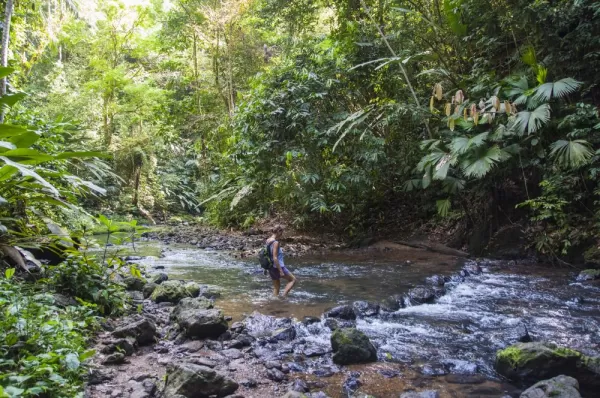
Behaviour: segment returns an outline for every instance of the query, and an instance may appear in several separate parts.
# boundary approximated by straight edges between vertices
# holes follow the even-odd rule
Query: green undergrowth
[[[94,309],[84,305],[76,306],[60,307],[51,293],[39,284],[22,282],[17,282],[13,279],[0,279],[0,376],[0,397],[83,397],[83,385],[86,372],[85,360],[93,355],[94,351],[88,349],[90,338],[98,323],[97,313]]]

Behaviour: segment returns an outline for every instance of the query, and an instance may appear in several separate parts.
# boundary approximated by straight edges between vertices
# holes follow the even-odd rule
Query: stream
[[[168,273],[170,279],[193,280],[219,289],[223,294],[215,304],[236,321],[247,317],[247,326],[253,336],[260,337],[278,328],[293,325],[297,334],[293,349],[281,343],[264,346],[264,357],[291,361],[290,368],[320,378],[335,375],[329,382],[337,385],[337,390],[328,390],[332,396],[346,396],[338,390],[343,380],[335,377],[339,370],[328,357],[306,355],[307,351],[330,350],[330,332],[325,319],[311,324],[297,322],[307,316],[321,317],[326,310],[341,304],[351,304],[357,300],[379,302],[393,295],[405,295],[413,287],[424,284],[427,277],[437,275],[446,276],[445,293],[430,304],[409,305],[394,312],[382,312],[374,316],[358,317],[355,327],[367,334],[377,348],[379,360],[376,367],[355,366],[356,370],[370,374],[376,386],[368,392],[372,394],[400,391],[408,378],[415,387],[424,380],[452,396],[501,396],[500,392],[510,392],[512,387],[501,380],[493,370],[495,351],[516,342],[528,331],[535,341],[548,341],[573,348],[590,355],[600,355],[600,287],[576,283],[573,271],[557,268],[509,265],[503,262],[481,261],[482,273],[460,276],[465,260],[417,249],[345,252],[286,259],[286,264],[299,280],[289,299],[284,301],[272,297],[271,282],[262,273],[255,259],[235,259],[232,254],[182,245],[168,245],[148,241],[138,243],[135,254],[127,247],[128,253],[146,257],[139,261],[150,269]],[[300,363],[293,360],[299,352],[307,358]],[[490,394],[472,392],[475,387]],[[465,388],[471,388],[471,393],[464,395]]]

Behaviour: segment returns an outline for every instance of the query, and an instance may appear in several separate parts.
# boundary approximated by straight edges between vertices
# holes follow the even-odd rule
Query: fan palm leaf
[[[529,110],[518,112],[513,127],[521,134],[530,134],[536,132],[544,125],[550,121],[550,104],[543,104],[530,111]]]
[[[569,168],[576,168],[588,163],[594,154],[590,144],[584,140],[574,140],[570,141],[566,140],[558,140],[551,145],[551,149],[550,156],[555,160],[558,165]]]
[[[462,160],[460,165],[463,172],[467,177],[480,178],[484,176],[491,171],[495,164],[507,158],[509,155],[502,150],[497,145],[489,148],[478,151],[476,155],[468,157]]]
[[[536,88],[534,98],[541,101],[548,101],[551,99],[563,98],[570,94],[574,92],[580,87],[581,87],[582,83],[572,78],[566,78],[553,82],[545,83]]]

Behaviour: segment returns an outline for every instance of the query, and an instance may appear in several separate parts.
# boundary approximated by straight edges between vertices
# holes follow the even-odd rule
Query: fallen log
[[[459,257],[463,257],[465,258],[470,256],[469,254],[463,251],[456,249],[451,248],[446,246],[442,244],[430,242],[422,243],[424,242],[406,241],[396,240],[391,242],[410,247],[422,249],[438,253]]]

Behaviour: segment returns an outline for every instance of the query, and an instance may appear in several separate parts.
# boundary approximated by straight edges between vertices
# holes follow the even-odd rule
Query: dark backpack
[[[268,244],[259,251],[259,262],[262,268],[266,270],[270,270],[273,266],[273,263],[271,247],[275,241],[272,241],[272,242]]]

